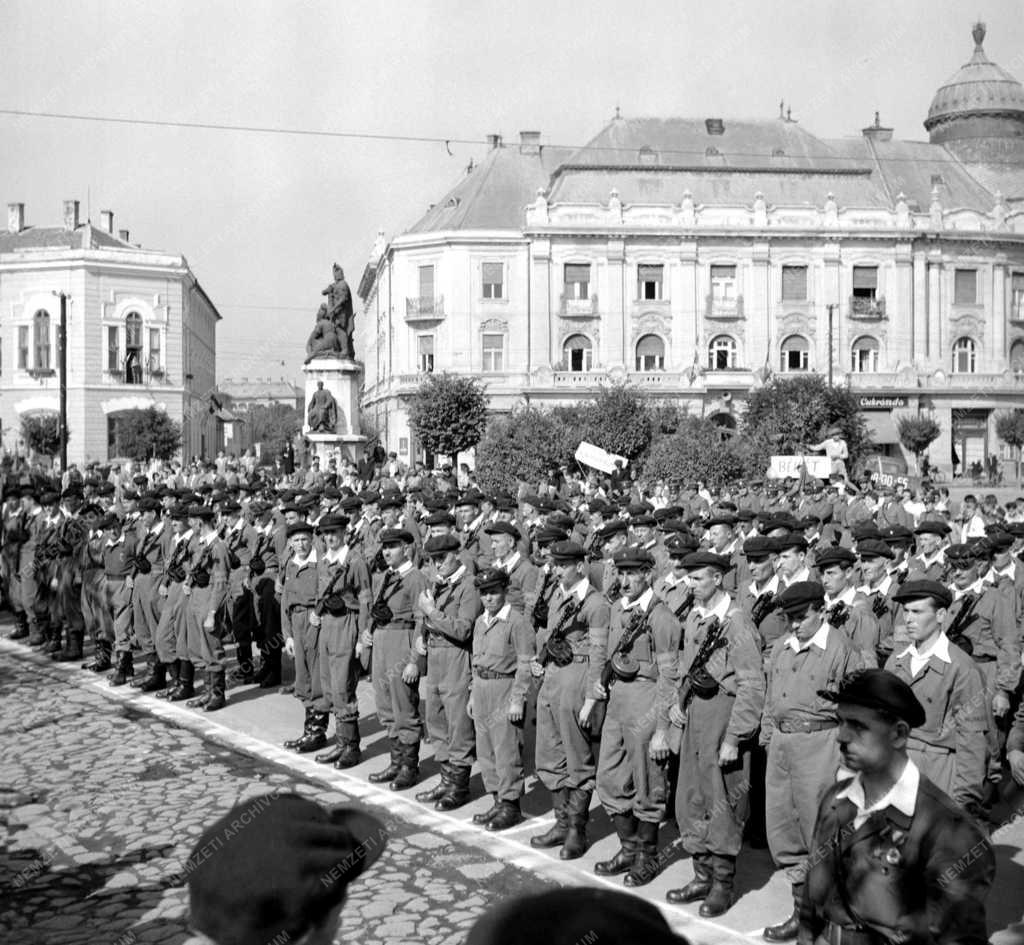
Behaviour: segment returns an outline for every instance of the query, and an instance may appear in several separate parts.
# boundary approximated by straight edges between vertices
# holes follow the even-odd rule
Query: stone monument
[[[360,434],[359,411],[359,394],[364,366],[355,360],[353,341],[354,319],[352,297],[341,267],[336,262],[333,267],[333,281],[321,292],[328,300],[317,310],[315,325],[306,345],[305,420],[302,433],[310,443],[312,453],[321,459],[321,468],[326,468],[327,459],[339,452],[357,461],[366,438]]]

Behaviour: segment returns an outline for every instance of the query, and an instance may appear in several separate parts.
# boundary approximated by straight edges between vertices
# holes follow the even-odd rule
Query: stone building
[[[781,105],[778,118],[748,121],[719,118],[615,118],[577,151],[544,146],[537,132],[523,132],[514,146],[492,135],[487,156],[408,231],[389,240],[380,235],[360,285],[357,351],[366,364],[363,415],[404,459],[416,454],[404,403],[426,372],[444,370],[483,378],[495,410],[575,401],[620,378],[733,428],[749,392],[773,375],[818,372],[856,391],[882,452],[899,454],[896,420],[902,413],[930,412],[944,431],[928,454],[946,473],[1000,450],[992,419],[998,410],[1024,404],[1024,87],[984,54],[985,27],[977,23],[970,61],[936,92],[925,122],[929,141],[900,141],[876,114],[859,135],[823,140],[804,128]]]

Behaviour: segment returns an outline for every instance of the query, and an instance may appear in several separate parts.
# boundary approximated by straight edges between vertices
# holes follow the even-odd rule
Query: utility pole
[[[829,387],[833,387],[833,372],[834,352],[833,329],[835,304],[830,304],[827,306],[828,316],[828,383]]]
[[[66,473],[68,467],[67,450],[68,439],[67,420],[67,305],[68,295],[63,292],[54,292],[60,298],[60,317],[57,338],[59,393],[59,435],[61,474]]]

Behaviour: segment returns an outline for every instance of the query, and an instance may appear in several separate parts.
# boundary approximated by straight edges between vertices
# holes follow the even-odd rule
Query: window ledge
[[[479,301],[483,304],[488,305],[508,305],[510,301],[508,297],[496,298],[480,297]]]
[[[56,376],[57,372],[53,369],[27,369],[25,373],[34,378],[44,378]]]

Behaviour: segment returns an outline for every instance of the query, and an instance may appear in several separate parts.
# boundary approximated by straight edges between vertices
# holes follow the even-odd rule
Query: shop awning
[[[864,413],[869,433],[875,445],[895,445],[900,443],[899,435],[894,421],[890,412],[886,411],[868,411]]]

